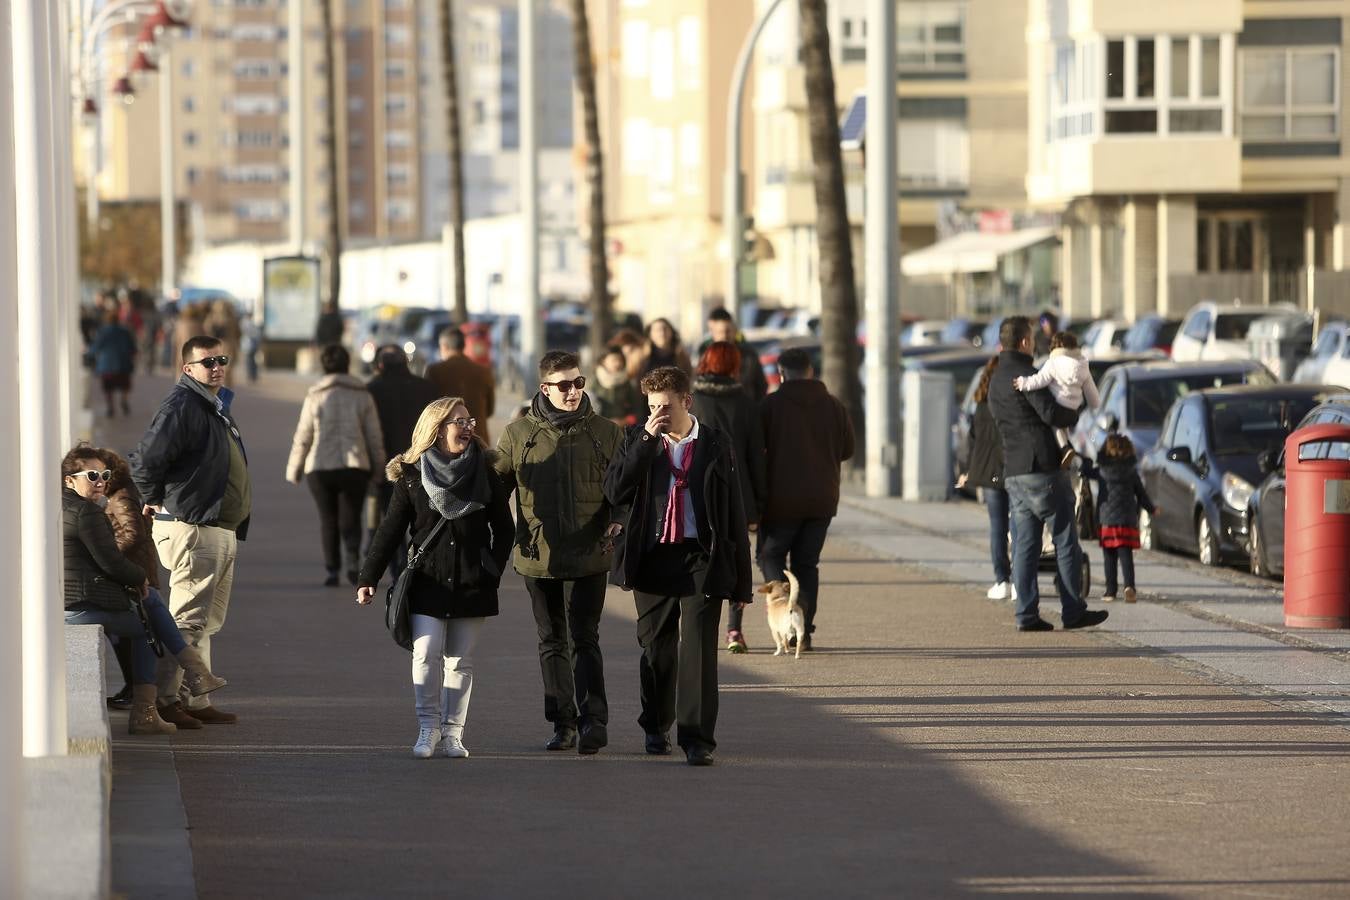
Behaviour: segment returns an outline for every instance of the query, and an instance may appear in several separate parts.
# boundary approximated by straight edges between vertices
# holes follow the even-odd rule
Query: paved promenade
[[[1162,558],[1140,567],[1147,600],[1130,609],[1114,605],[1108,630],[1018,634],[1008,605],[984,600],[988,563],[979,538],[984,513],[970,503],[922,507],[852,500],[837,522],[824,558],[817,651],[798,660],[773,657],[761,607],[747,611],[749,656],[722,655],[718,766],[703,770],[644,754],[637,720],[637,648],[630,595],[612,589],[602,630],[611,708],[610,747],[596,757],[546,753],[534,625],[520,580],[506,576],[500,617],[490,621],[480,646],[466,742],[472,759],[416,761],[408,657],[386,637],[378,607],[357,608],[350,589],[323,589],[316,515],[308,492],[283,481],[284,462],[305,382],[277,374],[241,391],[234,408],[249,447],[256,508],[250,540],[242,546],[230,620],[213,648],[218,670],[232,681],[216,702],[241,716],[241,723],[153,739],[127,737],[124,714],[114,714],[114,884],[128,897],[837,897],[1010,895],[1345,896],[1350,892],[1350,735],[1341,705],[1350,671],[1341,643],[1282,636],[1229,613],[1272,605],[1272,586]],[[141,378],[131,418],[98,422],[103,440],[124,451],[135,442],[169,381]]]

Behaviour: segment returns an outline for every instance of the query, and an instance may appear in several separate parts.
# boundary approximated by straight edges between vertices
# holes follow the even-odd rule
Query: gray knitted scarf
[[[466,451],[455,458],[437,448],[431,447],[421,455],[418,463],[423,486],[433,507],[447,520],[455,520],[485,507],[491,496],[491,486],[483,453],[477,442],[470,442]]]

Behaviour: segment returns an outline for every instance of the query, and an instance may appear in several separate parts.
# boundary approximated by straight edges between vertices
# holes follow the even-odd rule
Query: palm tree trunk
[[[590,306],[591,318],[589,344],[593,361],[598,365],[612,328],[612,316],[609,292],[609,273],[607,261],[603,156],[600,137],[595,64],[590,37],[586,0],[572,0],[575,79],[582,103],[584,136],[586,151],[586,177],[589,194],[588,221],[589,262],[591,282]]]
[[[327,204],[329,212],[326,243],[329,268],[329,301],[335,310],[340,307],[342,239],[341,221],[346,212],[340,206],[340,164],[337,146],[337,103],[334,45],[336,38],[333,20],[333,0],[324,0],[321,4],[324,47],[323,51],[325,82],[325,135],[324,142],[327,155]],[[304,173],[292,173],[292,177],[304,177]],[[300,139],[299,135],[291,139]]]
[[[441,0],[440,35],[443,80],[445,93],[450,192],[450,213],[454,299],[452,315],[456,324],[464,324],[468,319],[465,265],[464,226],[465,221],[462,141],[454,33],[454,0]]]
[[[825,0],[799,0],[801,55],[804,67],[810,141],[813,165],[822,310],[822,376],[829,389],[842,401],[859,433],[863,423],[857,338],[858,304],[846,200],[835,85],[831,59]]]

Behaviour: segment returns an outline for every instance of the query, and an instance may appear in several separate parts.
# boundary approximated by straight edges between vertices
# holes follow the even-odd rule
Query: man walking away
[[[152,534],[160,561],[170,573],[169,608],[189,646],[195,647],[210,668],[212,638],[223,626],[229,606],[238,542],[246,538],[251,510],[251,483],[243,441],[230,409],[233,393],[223,386],[230,359],[223,353],[220,339],[201,335],[187,339],[182,348],[182,377],[160,407],[135,451],[129,457],[133,479],[145,505],[145,511],[154,515]],[[203,697],[192,697],[182,689],[182,670],[169,659],[159,663],[158,696],[161,717],[183,729],[201,728],[202,724],[232,724],[238,717],[216,709]]]
[[[803,610],[807,631],[801,650],[811,651],[819,593],[819,561],[831,521],[838,509],[841,464],[854,455],[855,441],[852,423],[842,403],[817,379],[808,353],[798,347],[784,351],[778,361],[782,382],[780,389],[765,399],[762,408],[768,489],[758,540],[758,561],[765,580],[784,581],[787,569],[795,575],[800,585],[799,602]]]
[[[717,307],[710,311],[707,321],[708,337],[699,348],[700,358],[712,344],[720,341],[734,343],[740,354],[740,363],[739,380],[750,397],[757,402],[763,400],[768,391],[767,382],[758,354],[743,338],[738,332],[737,324],[732,314],[722,307]]]
[[[441,361],[427,367],[425,377],[435,385],[441,397],[457,397],[462,398],[471,415],[478,420],[477,434],[485,441],[490,441],[489,420],[495,411],[495,382],[491,369],[472,360],[464,353],[467,338],[457,326],[450,326],[441,331],[438,341]]]
[[[338,308],[333,303],[325,303],[316,324],[315,337],[315,343],[320,347],[337,344],[342,344],[345,331],[345,323]]]
[[[575,748],[582,754],[594,754],[607,744],[608,711],[598,630],[603,609],[613,538],[619,527],[601,486],[601,476],[623,442],[622,428],[592,411],[576,354],[550,350],[539,362],[539,389],[527,413],[509,424],[500,438],[496,468],[508,490],[516,490],[516,571],[523,576],[537,624],[545,716],[555,729],[545,748],[554,751]]]
[[[1014,386],[1014,378],[1035,376],[1032,354],[1034,343],[1032,322],[1024,315],[1005,318],[1000,329],[1001,352],[998,365],[990,377],[988,401],[997,424],[1004,453],[1004,481],[1011,507],[1013,540],[1012,571],[1017,600],[1016,620],[1019,631],[1051,631],[1054,627],[1039,616],[1038,566],[1044,526],[1050,525],[1055,547],[1063,627],[1069,629],[1098,625],[1108,617],[1108,612],[1088,610],[1082,595],[1080,550],[1074,512],[1074,500],[1067,473],[1060,468],[1061,452],[1054,429],[1072,427],[1079,413],[1059,405],[1047,389],[1019,393]]]
[[[414,375],[408,368],[406,354],[398,345],[388,344],[378,349],[374,363],[376,373],[365,386],[374,400],[384,442],[384,459],[392,459],[410,448],[414,427],[425,407],[441,396],[435,386],[425,378]],[[368,532],[372,535],[387,511],[393,495],[393,484],[383,477],[383,472],[377,472],[375,485],[372,491],[374,508],[368,511],[367,521]],[[397,579],[406,561],[406,535],[394,552],[390,568],[390,576]],[[471,415],[477,416],[476,411],[470,410]]]
[[[638,639],[643,651],[640,667],[641,724],[647,753],[659,755],[670,753],[669,728],[677,725],[677,740],[691,766],[712,765],[718,707],[717,659],[722,597],[744,605],[751,601],[751,569],[747,525],[732,439],[716,427],[691,416],[692,397],[689,376],[677,367],[662,367],[648,373],[641,382],[651,413],[645,425],[629,428],[622,449],[605,474],[605,494],[616,508],[628,507],[629,512],[614,563],[613,583],[634,591]]]

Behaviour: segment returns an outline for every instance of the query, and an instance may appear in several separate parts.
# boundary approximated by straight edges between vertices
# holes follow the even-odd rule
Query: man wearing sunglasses
[[[544,747],[557,751],[575,748],[582,754],[594,754],[607,743],[608,713],[598,632],[613,544],[622,517],[612,510],[603,495],[602,476],[624,437],[619,425],[593,412],[576,354],[550,350],[539,363],[540,386],[528,414],[508,425],[500,438],[496,468],[504,483],[516,492],[516,571],[524,577],[537,625],[546,717],[555,731]]]
[[[251,510],[251,484],[243,442],[230,410],[233,392],[224,386],[231,360],[219,338],[201,335],[187,339],[182,348],[182,377],[159,408],[136,450],[129,455],[133,478],[148,513],[154,514],[153,535],[160,561],[170,573],[169,607],[186,641],[198,650],[210,666],[212,638],[224,624],[230,598],[238,542],[246,537]],[[204,698],[193,698],[182,689],[182,672],[174,663],[161,662],[158,674],[158,700],[161,716],[181,728],[200,728],[204,724],[231,724],[237,716],[216,709]]]

